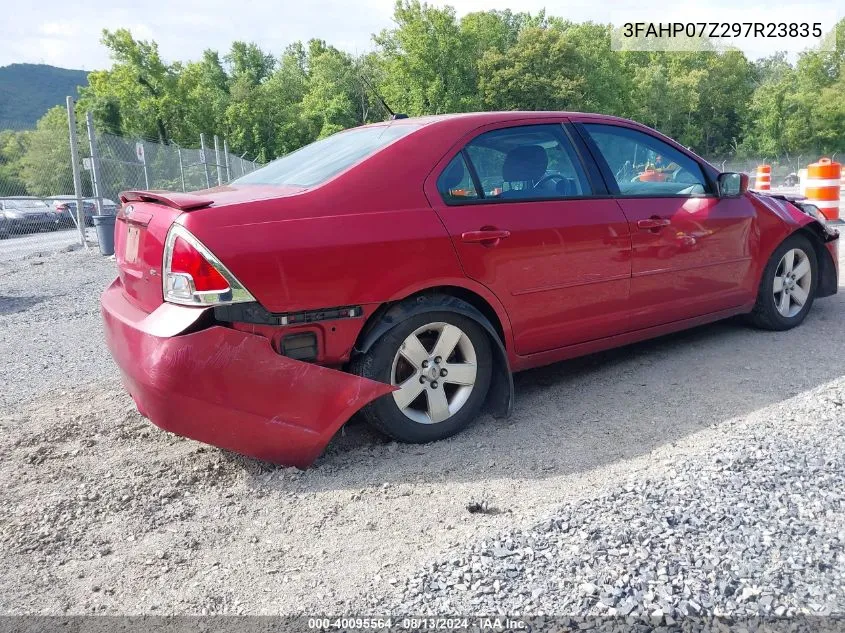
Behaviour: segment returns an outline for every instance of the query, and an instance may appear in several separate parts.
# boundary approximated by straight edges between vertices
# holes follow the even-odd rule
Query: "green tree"
[[[477,108],[479,101],[475,83],[471,80],[474,74],[471,50],[458,25],[454,9],[450,7],[439,8],[414,0],[399,0],[395,6],[394,17],[397,27],[373,37],[384,59],[384,80],[379,87],[388,103],[394,110],[414,115],[468,111]]]
[[[432,6],[418,0],[398,0],[394,9],[395,26],[374,36],[376,51],[357,57],[320,40],[292,43],[278,57],[253,43],[235,41],[225,55],[208,49],[199,60],[165,63],[154,41],[136,40],[126,28],[102,33],[113,60],[111,69],[91,73],[79,109],[92,111],[99,130],[196,146],[200,134],[224,136],[233,152],[267,160],[342,129],[385,118],[386,113],[370,83],[395,111],[419,115],[487,109],[584,110],[624,116],[646,123],[705,155],[833,151],[845,149],[845,73],[845,19],[829,34],[831,49],[802,52],[795,65],[782,53],[752,63],[738,50],[718,50],[708,42],[691,38],[683,52],[610,50],[610,25],[575,22],[543,12],[475,11],[458,19],[452,6]],[[6,135],[0,143],[0,178],[17,178],[29,185],[24,166],[32,142],[26,137],[24,153]],[[34,155],[45,155],[43,143]]]
[[[174,126],[174,136],[180,144],[191,145],[196,143],[200,133],[220,132],[225,129],[225,113],[230,99],[229,88],[229,78],[216,51],[206,50],[201,61],[186,64],[179,75],[176,89],[180,99],[180,120]]]
[[[22,160],[27,150],[29,142],[29,132],[25,131],[1,130],[0,135],[0,196],[27,195],[28,191],[22,176]]]
[[[32,195],[43,196],[73,193],[73,177],[71,164],[67,114],[66,110],[59,105],[50,109],[37,123],[35,129],[28,134],[25,151],[20,159],[20,176],[26,186],[27,192]]]
[[[515,44],[503,53],[492,49],[486,52],[479,65],[479,89],[485,106],[492,109],[509,110],[577,110],[582,107],[587,84],[580,65],[580,56],[576,46],[560,30],[537,27],[530,27],[521,31]]]

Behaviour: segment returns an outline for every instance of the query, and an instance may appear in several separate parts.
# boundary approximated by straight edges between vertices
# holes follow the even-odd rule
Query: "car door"
[[[585,122],[576,125],[598,162],[608,187],[615,195],[627,219],[632,238],[631,327],[637,329],[658,325],[740,306],[752,300],[754,291],[752,248],[755,209],[745,197],[720,199],[715,193],[715,184],[695,158],[656,136],[628,125]]]
[[[526,355],[616,334],[627,329],[626,316],[631,271],[629,226],[617,203],[606,196],[599,179],[592,183],[582,158],[559,119],[528,124],[524,122],[486,126],[464,139],[437,166],[426,183],[426,194],[448,230],[466,275],[490,288],[508,310],[517,354]]]

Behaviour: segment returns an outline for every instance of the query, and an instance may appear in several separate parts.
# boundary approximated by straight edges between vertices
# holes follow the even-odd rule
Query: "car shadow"
[[[46,300],[49,297],[40,295],[22,296],[10,296],[0,295],[0,316],[13,314],[25,311],[33,306]]]
[[[425,445],[400,445],[354,420],[343,428],[315,464],[296,479],[301,489],[312,491],[361,488],[381,484],[488,481],[494,479],[541,479],[580,472],[647,453],[664,444],[673,443],[708,426],[745,415],[831,381],[845,373],[845,293],[818,301],[802,326],[787,332],[768,332],[749,327],[738,318],[516,374],[515,379],[516,401],[512,417],[502,420],[486,414],[465,431],[449,439]],[[230,454],[230,459],[252,475],[265,474],[275,466]],[[255,485],[268,485],[265,477]]]

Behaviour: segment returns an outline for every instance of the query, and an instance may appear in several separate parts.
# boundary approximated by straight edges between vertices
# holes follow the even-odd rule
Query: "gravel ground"
[[[842,435],[845,341],[845,294],[819,301],[802,327],[787,333],[760,332],[726,322],[518,375],[516,412],[508,421],[486,417],[456,438],[425,446],[397,446],[359,424],[349,424],[310,471],[276,468],[162,432],[140,417],[123,391],[102,342],[96,297],[114,276],[114,263],[95,254],[76,251],[0,264],[0,613],[81,614],[340,613],[483,608],[582,615],[615,609],[673,617],[688,610],[773,613],[843,611]]]
[[[598,495],[570,502],[530,528],[509,530],[454,551],[408,580],[394,613],[565,614],[644,617],[659,624],[707,614],[737,617],[845,614],[845,384],[839,381],[737,421],[726,423],[696,439],[700,447],[692,453],[680,446],[653,456],[662,472],[653,475],[654,468],[631,472],[623,483],[609,486]]]
[[[26,235],[16,235],[0,241],[0,262],[12,263],[25,257],[39,256],[41,254],[50,254],[61,249],[69,247],[73,248],[79,244],[79,234],[76,228],[60,230],[55,232],[34,233]],[[96,244],[96,235],[94,229],[89,227],[86,231],[86,237],[92,244],[94,249],[98,248]]]
[[[34,254],[12,261],[0,261],[0,412],[43,397],[53,397],[81,385],[89,385],[103,379],[114,379],[117,370],[102,344],[98,300],[99,296],[116,273],[114,262],[74,245],[64,252],[45,257]]]

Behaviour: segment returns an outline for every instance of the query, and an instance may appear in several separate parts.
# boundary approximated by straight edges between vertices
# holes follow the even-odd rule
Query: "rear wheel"
[[[775,250],[767,265],[762,278],[755,307],[749,316],[749,320],[758,327],[773,330],[787,330],[799,325],[806,317],[813,303],[818,283],[818,271],[815,251],[809,240],[804,235],[792,235]]]
[[[492,354],[489,339],[483,329],[472,320],[454,312],[442,311],[410,317],[390,330],[364,355],[353,365],[353,371],[365,377],[397,386],[397,390],[369,404],[363,411],[366,418],[376,428],[400,441],[418,443],[443,439],[457,433],[476,418],[484,402],[490,385],[492,369]]]

